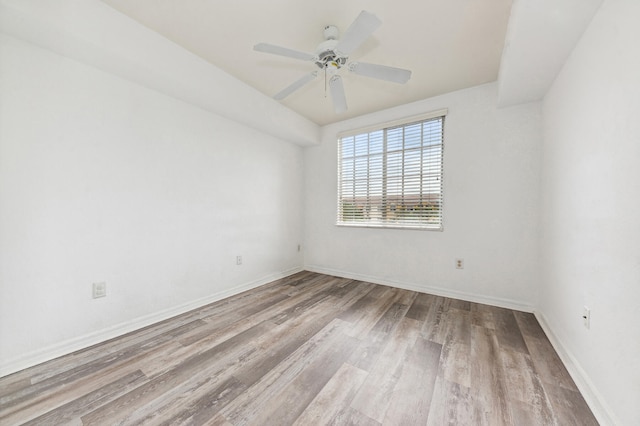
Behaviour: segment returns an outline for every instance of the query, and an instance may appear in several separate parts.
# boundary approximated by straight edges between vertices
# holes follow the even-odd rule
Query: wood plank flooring
[[[442,425],[598,425],[596,420],[532,314],[308,272],[302,272],[261,287],[212,304],[124,336],[5,377],[0,379],[0,425],[64,425]]]

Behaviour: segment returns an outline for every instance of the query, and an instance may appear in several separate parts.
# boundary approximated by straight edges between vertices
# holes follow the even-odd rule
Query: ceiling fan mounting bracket
[[[336,26],[332,25],[328,25],[324,27],[323,34],[325,40],[337,40],[339,37],[339,30]]]

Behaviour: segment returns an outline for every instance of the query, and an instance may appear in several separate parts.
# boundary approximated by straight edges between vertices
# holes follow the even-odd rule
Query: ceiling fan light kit
[[[324,41],[318,45],[314,54],[299,51],[266,43],[259,43],[254,46],[254,50],[265,53],[278,55],[300,60],[314,62],[317,67],[325,73],[325,79],[329,76],[329,88],[335,112],[339,114],[347,110],[346,97],[342,80],[339,72],[343,67],[350,72],[367,77],[403,84],[407,82],[412,74],[410,70],[375,64],[356,62],[348,63],[349,55],[364,43],[382,23],[374,14],[363,10],[340,39],[340,32],[336,26],[326,25],[323,31]],[[315,79],[318,75],[318,71],[314,71],[304,76],[274,95],[274,99],[281,100],[298,90]]]

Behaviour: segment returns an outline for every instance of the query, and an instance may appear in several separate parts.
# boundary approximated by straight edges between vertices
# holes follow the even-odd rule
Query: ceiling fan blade
[[[266,43],[259,43],[254,46],[254,50],[256,51],[278,55],[306,61],[313,60],[315,56],[307,53]]]
[[[276,94],[273,98],[277,100],[281,100],[310,82],[316,78],[318,74],[318,70],[304,76],[293,83]]]
[[[363,10],[356,19],[345,32],[344,35],[337,45],[335,49],[345,56],[347,56],[357,49],[382,23],[374,14]]]
[[[353,62],[349,64],[349,70],[356,74],[387,81],[403,84],[409,80],[412,72],[409,70],[398,68],[375,64],[358,62]]]
[[[346,98],[342,81],[341,76],[335,75],[329,80],[329,86],[335,112],[338,114],[341,113],[346,112],[347,108]]]

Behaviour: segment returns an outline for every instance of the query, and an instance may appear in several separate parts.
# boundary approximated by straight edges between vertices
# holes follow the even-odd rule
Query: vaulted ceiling
[[[334,112],[330,96],[325,90],[323,75],[283,100],[283,104],[314,122],[321,125],[497,80],[511,6],[511,0],[472,1],[468,0],[353,0],[325,0],[318,2],[283,0],[204,1],[200,0],[102,0],[107,4],[234,76],[268,96],[272,96],[299,78],[315,69],[313,63],[253,51],[255,43],[265,42],[311,53],[323,39],[322,30],[327,25],[336,25],[343,33],[363,9],[376,15],[383,23],[364,44],[350,55],[350,59],[408,69],[412,71],[411,79],[404,85],[367,78],[341,69],[349,111],[338,115]]]

